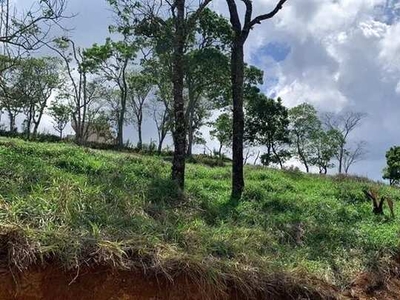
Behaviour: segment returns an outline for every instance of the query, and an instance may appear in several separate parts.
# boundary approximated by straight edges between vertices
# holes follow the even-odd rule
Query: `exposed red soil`
[[[217,291],[206,288],[199,283],[183,277],[178,277],[173,280],[169,280],[162,276],[149,275],[142,272],[119,271],[103,267],[87,268],[67,272],[60,268],[49,266],[45,268],[32,268],[22,273],[8,271],[0,273],[0,300],[62,300],[83,300],[87,299],[104,300],[203,300],[211,299],[232,300],[246,299],[246,295],[240,294],[233,287],[227,291]],[[259,299],[265,300],[270,299],[278,300],[289,299],[321,299],[362,300],[396,300],[400,299],[400,279],[394,278],[387,280],[383,280],[378,276],[363,272],[346,291],[340,294],[334,287],[326,285],[325,297],[320,294],[311,294],[304,296],[293,287],[287,288],[292,292],[286,293],[284,289],[271,294],[260,295]],[[320,291],[323,285],[319,286]]]
[[[60,299],[83,300],[87,299],[104,300],[112,300],[116,299],[127,300],[205,300],[209,299],[234,300],[247,299],[246,295],[241,294],[234,288],[224,291],[219,291],[208,289],[200,283],[179,276],[172,281],[161,276],[147,275],[141,272],[119,271],[100,267],[92,268],[88,267],[82,270],[66,272],[62,269],[53,267],[40,268],[36,267],[21,273],[8,271],[0,274],[0,300],[55,300]],[[301,299],[324,299],[316,295],[315,297],[310,293],[307,297],[301,296],[302,292],[297,293],[296,288],[292,287],[286,291],[282,290],[262,295],[256,298],[265,300],[270,299],[284,300]]]

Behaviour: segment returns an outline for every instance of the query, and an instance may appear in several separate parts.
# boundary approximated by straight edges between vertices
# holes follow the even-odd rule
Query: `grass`
[[[398,220],[373,215],[370,203],[365,198],[361,190],[366,187],[379,187],[380,193],[389,196],[396,201],[400,196],[400,190],[369,181],[355,178],[328,177],[256,167],[246,167],[247,186],[241,202],[235,206],[230,203],[230,166],[213,168],[199,164],[189,164],[187,171],[187,191],[183,194],[178,192],[169,178],[170,164],[161,158],[86,149],[63,144],[30,143],[14,139],[0,138],[0,259],[2,264],[23,269],[33,264],[55,259],[70,269],[84,263],[108,264],[119,268],[143,268],[172,277],[179,271],[216,286],[232,281],[244,291],[271,280],[301,280],[317,278],[343,289],[359,272],[378,268],[397,253],[399,245]],[[395,214],[400,216],[400,207],[395,205]]]

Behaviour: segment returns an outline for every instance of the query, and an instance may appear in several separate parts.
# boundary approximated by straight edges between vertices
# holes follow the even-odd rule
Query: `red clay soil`
[[[104,300],[203,300],[211,299],[232,300],[239,300],[246,299],[245,295],[240,295],[233,289],[225,293],[217,294],[206,290],[198,284],[183,278],[176,278],[173,282],[162,277],[151,276],[140,272],[118,271],[99,267],[82,269],[78,272],[76,271],[66,272],[62,269],[54,267],[34,268],[22,273],[0,272],[0,300],[65,300],[83,300],[87,299]],[[400,279],[391,279],[383,282],[376,276],[365,273],[360,275],[346,291],[341,294],[337,293],[334,297],[322,297],[309,295],[305,297],[298,294],[278,294],[260,295],[260,299],[266,300],[271,299],[275,300],[292,299],[312,299],[369,300],[396,300],[400,299]],[[334,288],[327,286],[331,292]]]
[[[62,269],[51,267],[45,268],[33,268],[22,273],[0,272],[0,300],[59,300],[83,300],[87,299],[104,300],[112,300],[116,299],[127,300],[210,300],[218,299],[225,300],[238,300],[247,299],[245,295],[241,295],[233,289],[227,292],[219,292],[207,290],[199,284],[183,278],[175,278],[172,282],[164,277],[156,277],[137,272],[112,270],[108,268],[86,268],[78,273],[76,271],[66,272]],[[306,299],[297,295],[286,295],[270,294],[260,296],[260,299],[277,299],[281,300]]]

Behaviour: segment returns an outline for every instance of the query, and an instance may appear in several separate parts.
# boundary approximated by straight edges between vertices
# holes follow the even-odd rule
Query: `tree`
[[[361,121],[367,116],[364,113],[348,111],[341,114],[326,113],[323,117],[323,122],[329,129],[333,129],[339,131],[342,135],[342,139],[340,145],[340,149],[337,155],[337,159],[339,164],[338,169],[339,174],[343,173],[344,165],[344,160],[347,155],[347,159],[353,155],[348,153],[353,151],[346,149],[346,144],[348,143],[348,139],[351,132],[355,130],[361,123]],[[356,154],[360,159],[361,155]]]
[[[244,124],[243,98],[244,72],[244,45],[253,27],[265,20],[273,18],[282,8],[284,3],[288,0],[280,0],[274,9],[270,12],[253,18],[253,4],[251,0],[243,0],[246,7],[245,10],[244,24],[242,26],[237,7],[236,0],[226,0],[229,8],[230,16],[230,20],[234,34],[232,45],[231,60],[231,73],[233,114],[233,146],[232,150],[233,154],[232,175],[232,198],[236,199],[240,199],[244,188],[243,161]]]
[[[20,66],[20,70],[18,73],[18,82],[16,88],[18,91],[18,95],[22,100],[23,105],[22,109],[26,117],[25,121],[27,138],[31,138],[31,131],[33,126],[32,136],[35,137],[36,135],[49,99],[55,89],[59,87],[59,69],[60,64],[59,60],[53,57],[43,57],[41,58],[26,58],[21,60]]]
[[[54,102],[48,111],[50,116],[52,117],[54,121],[53,123],[53,127],[60,135],[60,139],[64,138],[63,137],[63,132],[66,126],[70,120],[72,111],[70,106],[66,104],[64,104],[58,101],[59,102]]]
[[[47,44],[48,47],[57,53],[62,59],[65,65],[65,79],[63,80],[64,84],[60,93],[59,98],[63,98],[68,100],[73,108],[72,115],[72,124],[75,131],[75,139],[78,144],[82,144],[86,142],[90,120],[96,113],[99,109],[95,102],[99,97],[99,93],[101,84],[98,80],[88,81],[89,69],[87,60],[83,53],[82,49],[76,46],[75,42],[67,37],[62,37],[54,40],[52,44]]]
[[[59,21],[65,17],[64,14],[66,7],[66,0],[45,0],[35,1],[30,4],[30,9],[22,14],[18,13],[16,8],[11,6],[11,0],[5,0],[0,2],[0,45],[9,45],[22,48],[26,50],[31,50],[36,49],[42,45],[47,37],[51,26],[55,24],[59,25]]]
[[[361,142],[357,142],[353,148],[351,147],[347,147],[344,151],[342,158],[343,158],[343,167],[345,171],[346,174],[348,174],[349,170],[350,167],[356,163],[364,159],[367,153],[366,146],[367,148],[367,143],[364,141],[359,141]]]
[[[282,100],[279,98],[276,100],[266,97],[263,93],[257,93],[255,96],[249,99],[246,106],[246,123],[245,140],[249,141],[254,146],[266,146],[267,152],[261,158],[264,165],[268,166],[271,164],[279,164],[282,169],[283,163],[290,157],[286,148],[290,141],[288,127],[289,125],[288,112],[287,108],[282,105]]]
[[[157,97],[152,98],[151,109],[151,114],[157,129],[158,139],[158,145],[157,150],[159,154],[161,154],[164,141],[168,133],[171,129],[171,117],[170,112],[166,106],[165,107],[164,101]]]
[[[219,143],[218,154],[219,157],[222,157],[222,151],[223,147],[227,147],[231,146],[232,140],[232,116],[228,113],[223,113],[218,116],[218,118],[212,123],[211,123],[214,129],[210,131],[210,136],[213,138],[217,139]]]
[[[400,181],[400,147],[398,146],[394,146],[389,149],[386,153],[386,157],[387,165],[384,170],[383,178],[389,180],[391,186],[392,185],[399,185]]]
[[[19,96],[17,87],[18,83],[18,76],[19,64],[20,62],[6,56],[1,56],[0,59],[1,65],[4,66],[3,70],[0,77],[0,99],[1,107],[5,110],[9,120],[9,128],[10,132],[18,131],[17,130],[15,121],[17,116],[22,112],[23,103],[23,99]]]
[[[99,45],[95,44],[91,48],[84,50],[83,54],[86,60],[86,67],[92,72],[96,72],[107,81],[111,81],[118,87],[120,99],[119,111],[118,111],[117,134],[117,143],[119,147],[123,147],[123,128],[126,121],[126,117],[128,94],[128,85],[127,74],[129,62],[135,58],[136,54],[136,48],[133,44],[129,42],[125,35],[123,41],[114,42],[107,38],[105,45]]]
[[[185,50],[188,40],[189,35],[193,32],[196,23],[199,17],[211,0],[206,0],[199,2],[198,6],[194,7],[185,0],[164,1],[147,1],[135,2],[132,6],[132,1],[128,0],[109,0],[110,5],[112,6],[118,17],[119,23],[119,32],[128,33],[133,29],[142,29],[144,24],[145,29],[140,32],[145,38],[153,38],[160,34],[165,34],[167,30],[169,40],[172,44],[172,54],[171,61],[172,63],[173,109],[174,124],[173,128],[174,154],[172,168],[172,178],[182,190],[184,188],[185,176],[185,163],[187,128],[185,113],[184,90]],[[167,12],[169,17],[163,18]],[[133,20],[134,24],[130,24]]]
[[[312,146],[314,150],[314,156],[311,161],[311,163],[319,168],[319,174],[327,174],[329,168],[333,168],[335,166],[331,162],[332,158],[336,156],[340,150],[340,148],[342,137],[341,133],[339,131],[332,129],[326,131],[321,128],[315,132],[312,137]]]
[[[153,82],[152,82],[150,74],[146,74],[145,71],[137,74],[132,74],[128,77],[129,97],[129,105],[131,106],[133,118],[133,122],[137,129],[138,135],[138,149],[142,149],[143,142],[142,135],[142,128],[144,113],[146,106],[146,102],[151,91],[153,87]]]
[[[321,123],[317,116],[317,111],[311,104],[303,103],[289,110],[290,131],[290,135],[292,150],[295,155],[302,163],[305,167],[307,174],[310,170],[309,169],[312,164],[313,166],[314,159],[313,138],[320,132],[321,128]]]

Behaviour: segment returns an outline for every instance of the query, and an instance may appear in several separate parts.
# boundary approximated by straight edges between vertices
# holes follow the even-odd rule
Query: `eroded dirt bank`
[[[201,282],[178,276],[172,281],[162,276],[149,275],[142,272],[118,271],[103,267],[87,268],[67,272],[60,268],[54,267],[40,268],[36,267],[22,273],[6,271],[0,272],[0,300],[55,300],[60,299],[83,300],[87,299],[104,300],[192,300],[212,300],[216,299],[227,300],[241,300],[249,297],[233,287],[226,290],[220,290],[209,288]],[[271,291],[257,297],[264,300],[271,299],[277,300],[314,299],[367,300],[372,299],[393,300],[400,299],[400,279],[393,279],[384,282],[377,278],[367,274],[361,274],[346,291],[341,292],[333,287],[325,286],[326,290],[319,288],[320,293],[309,292],[304,295],[304,291],[291,286],[286,289],[281,287],[277,289],[271,287]]]
[[[108,268],[88,268],[66,272],[62,268],[50,267],[45,268],[32,268],[22,273],[5,271],[0,274],[0,300],[30,300],[49,299],[53,300],[60,299],[83,300],[87,299],[104,300],[118,299],[129,300],[205,300],[209,299],[234,300],[240,300],[248,298],[242,293],[233,288],[222,291],[209,288],[201,282],[196,282],[178,275],[172,282],[163,276],[147,275],[141,272],[116,271]],[[297,294],[296,289],[288,290],[275,290],[271,286],[271,292],[259,295],[258,299],[325,299],[316,294],[302,295],[301,291]]]

